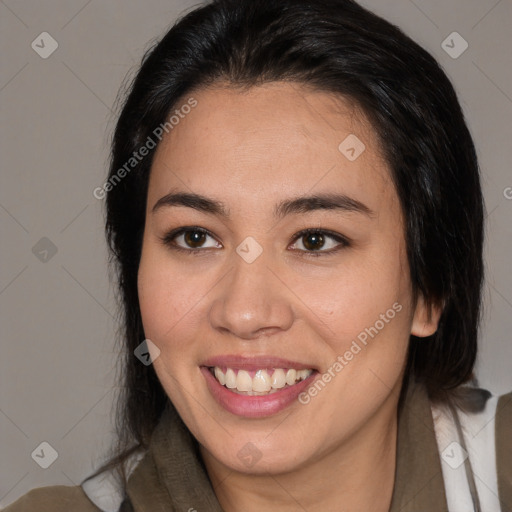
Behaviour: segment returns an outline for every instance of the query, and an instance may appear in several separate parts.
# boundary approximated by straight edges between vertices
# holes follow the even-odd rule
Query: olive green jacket
[[[512,393],[490,399],[485,414],[465,415],[461,421],[469,457],[464,464],[456,460],[464,451],[457,442],[457,431],[447,412],[440,408],[432,408],[423,386],[412,384],[409,389],[399,419],[395,484],[390,512],[447,512],[463,510],[472,511],[474,507],[463,504],[470,499],[468,474],[473,473],[481,512],[512,512]],[[166,409],[153,435],[149,450],[141,456],[128,480],[127,492],[134,512],[223,512],[197,451],[197,444],[176,414]],[[34,489],[6,508],[4,512],[102,512],[109,509],[97,506],[93,502],[101,503],[102,490],[85,486],[53,486]],[[109,505],[118,511],[122,496],[119,491],[118,505]],[[123,505],[122,510],[133,510]]]

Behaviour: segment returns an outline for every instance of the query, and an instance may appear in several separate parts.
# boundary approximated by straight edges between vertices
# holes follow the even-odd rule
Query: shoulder
[[[497,430],[503,429],[510,433],[510,429],[512,428],[512,391],[510,393],[500,396],[498,400],[497,407],[496,420]]]
[[[95,504],[98,510],[106,512],[118,512],[125,497],[125,485],[119,475],[114,469],[109,469],[101,472],[84,480],[81,485],[82,489],[91,502]],[[139,464],[146,454],[146,450],[138,450],[130,455],[124,462],[126,474],[128,478],[134,470]]]
[[[435,432],[438,444],[449,510],[458,510],[458,506],[472,510],[474,500],[478,498],[484,510],[494,511],[502,509],[508,512],[509,508],[503,508],[509,501],[509,484],[512,470],[508,454],[512,448],[510,438],[512,426],[512,394],[497,396],[479,388],[463,387],[458,394],[458,403],[453,403],[451,407],[446,404],[432,405]]]
[[[3,510],[3,512],[68,512],[72,510],[74,512],[102,512],[89,499],[83,490],[80,486],[49,486],[34,489],[25,494],[16,501]]]
[[[512,511],[512,392],[500,397],[498,401],[496,415],[496,444],[497,456],[498,478],[498,487],[501,500],[502,509],[504,512]]]

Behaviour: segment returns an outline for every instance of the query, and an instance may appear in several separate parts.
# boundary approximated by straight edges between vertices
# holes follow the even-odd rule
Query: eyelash
[[[309,251],[300,249],[295,251],[302,253],[306,257],[311,257],[315,258],[321,256],[326,256],[331,255],[346,247],[350,246],[350,241],[345,237],[337,233],[328,230],[317,228],[307,228],[295,234],[292,242],[294,243],[304,236],[312,233],[326,235],[340,244],[337,248],[326,250]],[[161,238],[162,243],[171,249],[189,255],[193,255],[197,256],[209,249],[197,248],[186,248],[179,246],[174,243],[174,239],[183,234],[190,232],[196,232],[203,233],[210,236],[216,240],[214,236],[207,230],[203,228],[195,226],[187,226],[172,230]]]

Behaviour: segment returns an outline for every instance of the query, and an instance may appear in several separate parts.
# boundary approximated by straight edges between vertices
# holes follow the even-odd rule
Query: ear
[[[411,330],[411,334],[418,337],[427,337],[433,334],[437,331],[439,321],[442,311],[442,306],[438,304],[427,305],[423,296],[421,294],[418,298],[413,318]]]

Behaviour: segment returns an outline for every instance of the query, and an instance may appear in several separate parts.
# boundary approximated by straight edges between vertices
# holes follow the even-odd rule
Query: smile
[[[247,418],[263,418],[277,414],[298,402],[298,397],[320,374],[318,369],[297,361],[293,361],[271,356],[255,356],[251,357],[234,355],[225,355],[209,358],[200,365],[200,369],[204,377],[206,386],[212,398],[226,411],[234,415]]]
[[[308,378],[312,373],[313,369],[304,369],[298,370],[291,368],[267,368],[249,371],[248,370],[215,366],[208,368],[212,374],[221,385],[235,393],[250,396],[262,396],[272,394],[284,388],[290,387]]]

